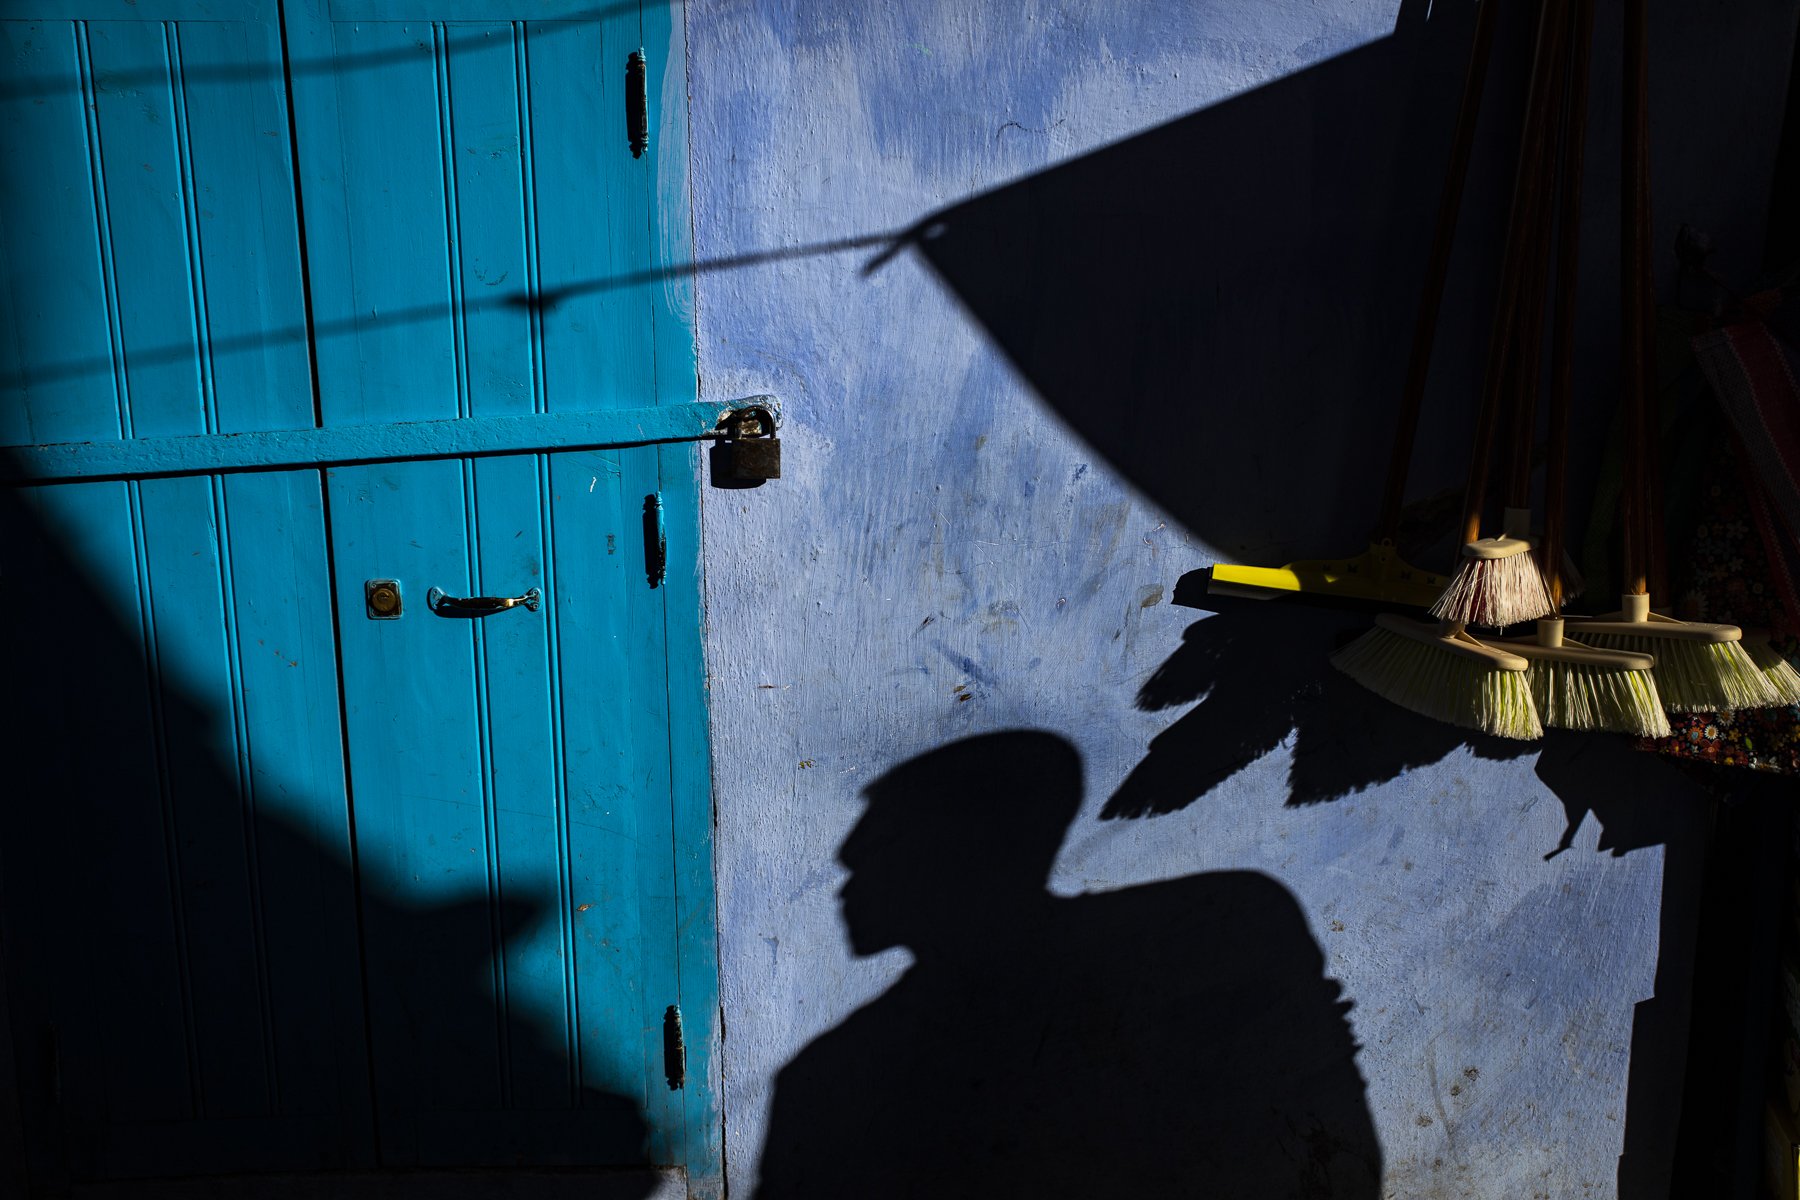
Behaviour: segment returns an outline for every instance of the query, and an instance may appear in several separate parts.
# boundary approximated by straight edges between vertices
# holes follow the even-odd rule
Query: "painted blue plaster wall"
[[[1666,851],[1653,843],[1622,853],[1590,816],[1567,852],[1548,859],[1566,819],[1533,756],[1487,762],[1462,749],[1335,803],[1288,806],[1292,741],[1255,760],[1201,802],[1157,819],[1101,822],[1099,808],[1179,713],[1139,711],[1133,696],[1201,614],[1167,603],[1180,575],[1242,550],[1214,547],[1150,502],[1055,417],[914,251],[865,275],[871,249],[700,274],[697,297],[703,398],[771,392],[783,400],[786,479],[755,492],[709,491],[704,508],[716,780],[728,1161],[734,1189],[754,1186],[774,1073],[807,1043],[883,990],[907,964],[902,952],[861,960],[849,953],[836,906],[836,849],[860,811],[858,788],[895,762],[969,733],[1019,726],[1052,729],[1077,743],[1086,761],[1088,802],[1061,852],[1053,887],[1072,894],[1231,868],[1265,872],[1293,892],[1347,995],[1393,1196],[1610,1195],[1622,1145],[1634,1007],[1654,994]],[[1377,42],[1395,29],[1395,2],[920,0],[881,4],[792,0],[692,0],[687,7],[696,255],[703,260],[897,230],[942,207]],[[1672,180],[1660,223],[1695,218],[1725,238],[1732,270],[1755,263],[1772,136],[1750,116],[1752,96],[1778,94],[1784,64],[1741,68],[1701,106],[1732,121],[1729,136],[1681,141],[1657,168]],[[1704,6],[1681,19],[1695,60],[1761,62],[1746,50],[1792,31],[1793,5]],[[1257,562],[1357,544],[1369,513],[1350,504],[1317,514],[1317,531],[1251,547]],[[1448,487],[1463,468],[1461,426],[1427,423],[1421,487]],[[1391,339],[1358,361],[1319,364],[1320,380],[1394,371],[1404,343]],[[1480,328],[1451,319],[1444,333],[1452,378],[1469,376]],[[1618,786],[1680,804],[1689,799],[1674,774],[1649,766]],[[1376,469],[1346,453],[1336,491],[1365,495]],[[1279,495],[1279,430],[1270,430],[1267,470]],[[1503,166],[1477,167],[1476,187],[1493,191]],[[1608,302],[1590,301],[1603,341]],[[1659,106],[1699,101],[1659,92]]]

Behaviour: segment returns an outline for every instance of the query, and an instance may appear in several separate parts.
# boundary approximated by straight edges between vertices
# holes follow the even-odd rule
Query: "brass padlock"
[[[781,444],[775,433],[776,421],[772,411],[759,405],[728,412],[719,424],[724,438],[715,444],[711,453],[713,486],[728,488],[758,487],[763,482],[781,477]]]

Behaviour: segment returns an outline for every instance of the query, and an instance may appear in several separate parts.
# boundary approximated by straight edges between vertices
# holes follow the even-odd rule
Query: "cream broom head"
[[[1374,628],[1332,655],[1331,664],[1357,682],[1391,702],[1428,717],[1498,737],[1531,740],[1543,737],[1543,729],[1526,677],[1527,659],[1485,644],[1458,627],[1433,625],[1387,613],[1377,617]]]
[[[1566,639],[1562,618],[1539,619],[1534,638],[1498,639],[1492,645],[1528,660],[1527,681],[1543,725],[1580,731],[1624,732],[1649,737],[1668,737],[1671,731],[1652,672],[1653,655],[1607,651]]]
[[[1672,711],[1710,711],[1778,706],[1784,702],[1742,644],[1741,629],[1732,625],[1680,621],[1651,611],[1649,594],[1626,594],[1620,612],[1598,618],[1570,619],[1565,628],[1596,647],[1655,657],[1654,676],[1664,707]]]
[[[1551,612],[1549,593],[1528,535],[1530,510],[1511,507],[1505,510],[1504,532],[1500,536],[1478,539],[1464,544],[1461,560],[1452,579],[1430,611],[1433,616],[1451,623],[1501,628],[1530,622]]]

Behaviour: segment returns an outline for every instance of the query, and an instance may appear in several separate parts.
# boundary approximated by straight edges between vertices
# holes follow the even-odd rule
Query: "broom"
[[[1626,439],[1625,486],[1620,502],[1627,590],[1620,611],[1598,618],[1566,621],[1567,632],[1583,634],[1595,647],[1655,655],[1653,676],[1664,707],[1676,711],[1706,711],[1775,706],[1781,699],[1741,644],[1741,631],[1733,625],[1679,621],[1652,611],[1649,592],[1652,555],[1662,551],[1647,488],[1651,442],[1648,396],[1650,337],[1655,284],[1651,265],[1647,101],[1648,42],[1647,0],[1627,0],[1625,7],[1625,90],[1622,177],[1625,189],[1621,218],[1622,254],[1622,397]]]
[[[1455,625],[1436,626],[1393,614],[1379,614],[1374,628],[1332,655],[1331,664],[1352,679],[1391,702],[1428,717],[1495,736],[1524,740],[1540,739],[1544,733],[1527,679],[1528,660],[1516,654],[1485,644]]]
[[[1551,18],[1551,4],[1545,4],[1540,15],[1501,280],[1464,506],[1462,558],[1451,580],[1430,610],[1433,616],[1455,625],[1510,626],[1534,619],[1550,611],[1547,591],[1529,539],[1529,461],[1513,464],[1500,536],[1481,538],[1488,463],[1501,396],[1510,380],[1516,390],[1515,418],[1530,426],[1528,404],[1536,370],[1536,352],[1528,352],[1521,364],[1508,361],[1515,346],[1532,346],[1537,340],[1527,320],[1526,284],[1539,273],[1538,228],[1542,207],[1540,184],[1546,161],[1562,50],[1561,21]]]
[[[1567,639],[1560,613],[1564,597],[1573,590],[1567,583],[1564,563],[1568,421],[1572,406],[1575,303],[1577,298],[1580,202],[1595,0],[1582,0],[1574,11],[1571,57],[1565,103],[1560,201],[1557,235],[1557,302],[1552,357],[1542,565],[1553,615],[1538,620],[1534,638],[1496,639],[1492,644],[1528,659],[1527,680],[1542,722],[1549,727],[1625,732],[1652,737],[1669,736],[1670,727],[1652,676],[1654,656],[1597,649]],[[1515,458],[1529,459],[1530,423],[1516,429]]]
[[[1542,728],[1526,677],[1527,661],[1519,655],[1486,645],[1466,632],[1462,620],[1432,624],[1383,613],[1372,629],[1331,656],[1332,665],[1366,688],[1396,704],[1429,717],[1496,736],[1520,739],[1541,738]],[[1500,289],[1467,489],[1478,520],[1499,397],[1500,375],[1518,291],[1525,217],[1534,192],[1533,167],[1539,157],[1532,142],[1548,100],[1545,72],[1551,64],[1556,23],[1550,19],[1551,0],[1542,0],[1538,12],[1530,94],[1510,210],[1509,231],[1502,257]]]
[[[1298,561],[1278,568],[1215,564],[1207,590],[1265,600],[1283,592],[1298,592],[1427,608],[1445,586],[1447,577],[1416,568],[1400,557],[1396,542],[1435,333],[1488,66],[1499,4],[1481,4],[1478,12],[1418,307],[1396,429],[1390,455],[1381,510],[1366,552],[1345,558]]]
[[[1800,704],[1800,673],[1764,639],[1756,638],[1744,643],[1746,652],[1757,670],[1761,673],[1775,700],[1775,704],[1783,706]]]

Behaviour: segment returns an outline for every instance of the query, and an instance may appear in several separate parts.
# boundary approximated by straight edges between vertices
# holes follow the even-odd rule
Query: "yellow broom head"
[[[1455,626],[1444,627],[1382,613],[1373,629],[1332,655],[1332,664],[1358,683],[1391,702],[1428,717],[1494,736],[1526,740],[1542,738],[1543,730],[1526,677],[1527,661],[1522,657],[1490,647]]]
[[[1211,568],[1208,591],[1265,600],[1288,593],[1302,593],[1337,599],[1405,605],[1423,609],[1430,605],[1448,582],[1445,577],[1420,570],[1403,560],[1392,542],[1375,542],[1362,554],[1340,559],[1303,560],[1272,568],[1220,563]]]
[[[1779,705],[1800,705],[1800,672],[1763,638],[1753,638],[1743,643],[1747,654],[1774,694]]]
[[[1565,639],[1561,618],[1540,619],[1535,638],[1494,639],[1490,644],[1528,659],[1527,677],[1541,720],[1547,726],[1574,730],[1619,732],[1651,737],[1665,737],[1672,733],[1652,672],[1656,660],[1650,655],[1602,650]]]
[[[1654,656],[1653,676],[1664,707],[1671,711],[1717,711],[1778,706],[1783,701],[1741,643],[1741,632],[1736,626],[1675,620],[1650,611],[1648,596],[1627,594],[1620,612],[1597,618],[1567,618],[1564,625],[1568,633],[1579,634],[1586,643],[1599,648]]]
[[[1462,559],[1448,586],[1430,610],[1432,615],[1448,623],[1502,628],[1525,623],[1550,614],[1552,607],[1549,591],[1529,539],[1511,531],[1528,529],[1529,514],[1525,510],[1507,509],[1507,533],[1499,537],[1481,539],[1464,545]]]

